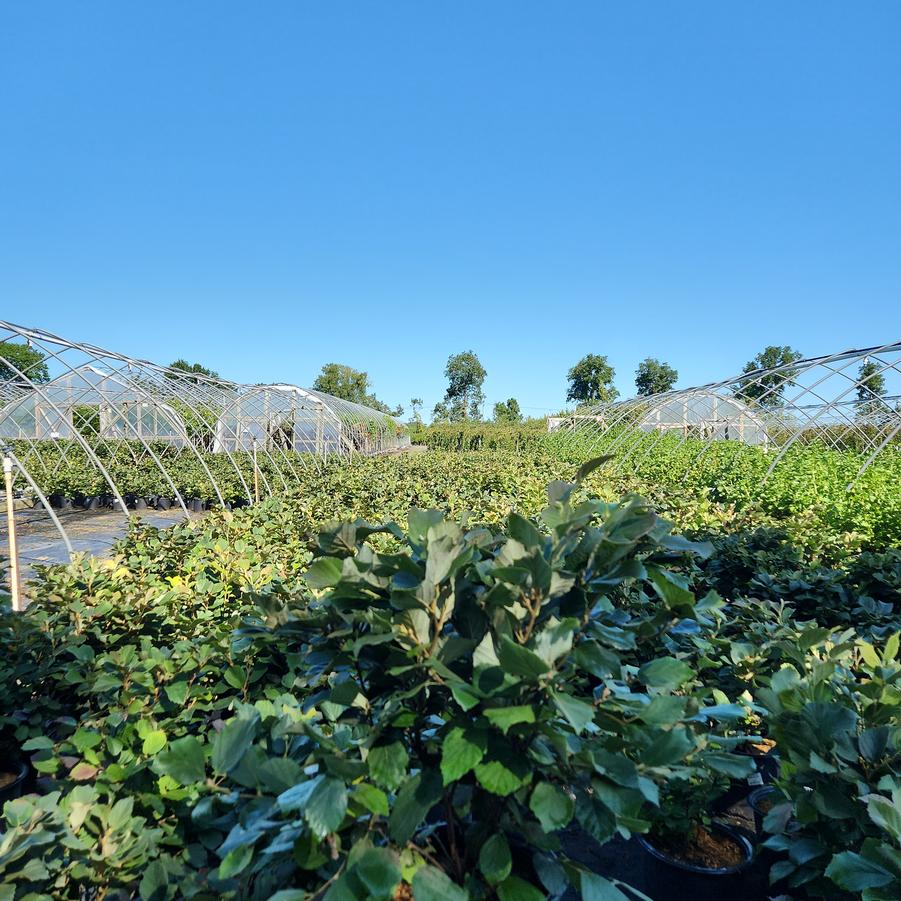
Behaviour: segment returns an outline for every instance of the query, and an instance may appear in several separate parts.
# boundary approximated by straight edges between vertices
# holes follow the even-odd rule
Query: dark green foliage
[[[0,344],[0,380],[9,381],[15,384],[44,383],[48,381],[50,377],[45,354],[39,350],[19,342],[5,342]]]
[[[376,397],[370,390],[370,379],[368,373],[358,370],[346,365],[335,363],[328,363],[323,365],[320,373],[313,383],[313,389],[350,402],[367,406],[392,416],[401,416],[404,409],[399,406],[393,410]]]
[[[800,352],[788,346],[768,346],[745,365],[742,371],[751,375],[736,386],[735,395],[740,398],[763,407],[778,407],[782,405],[785,387],[794,379],[798,371],[790,365],[804,357]],[[754,375],[759,370],[779,369],[779,371],[764,375],[760,374]]]
[[[448,385],[443,402],[436,405],[432,417],[437,421],[445,421],[456,422],[470,419],[477,420],[481,417],[481,409],[484,399],[482,387],[487,373],[476,354],[471,351],[466,351],[450,356],[445,367],[445,375],[448,380]]]
[[[219,379],[219,373],[196,362],[192,364],[181,358],[170,363],[168,368],[172,370],[177,370],[178,375],[166,374],[171,378],[181,377],[181,372],[189,376],[192,375],[200,376],[211,379]],[[199,381],[197,378],[193,381]]]
[[[782,759],[778,806],[768,820],[778,875],[825,897],[891,898],[898,875],[901,669],[898,646],[901,557],[896,549],[836,530],[845,512],[824,512],[825,480],[814,511],[787,479],[765,498],[784,518],[762,511],[747,487],[757,471],[740,456],[719,460],[717,491],[755,501],[743,514],[690,488],[650,490],[650,499],[696,541],[674,534],[647,500],[621,494],[640,483],[614,474],[615,459],[589,461],[571,486],[574,467],[544,454],[429,453],[311,468],[295,496],[161,531],[135,525],[106,561],[87,558],[42,573],[25,615],[0,615],[1,743],[28,756],[49,793],[7,804],[0,844],[0,897],[21,900],[31,891],[67,900],[86,896],[286,899],[331,888],[337,897],[392,897],[402,883],[421,898],[552,897],[566,886],[615,898],[616,886],[565,856],[560,830],[580,830],[598,841],[650,831],[682,835],[709,820],[712,800],[729,780],[744,781],[752,764],[740,751],[754,736],[769,735]],[[897,530],[890,493],[870,484],[875,503],[854,513],[858,522]],[[798,457],[822,476],[823,456]]]
[[[505,402],[498,402],[494,405],[493,414],[494,421],[497,423],[511,424],[521,422],[523,418],[518,401],[514,398],[510,398]]]
[[[669,391],[673,388],[678,378],[678,372],[671,366],[654,358],[647,358],[640,363],[636,373],[635,385],[639,396],[648,396]]]
[[[582,404],[614,401],[619,393],[613,384],[615,370],[608,362],[608,357],[589,353],[570,369],[567,376],[569,383],[566,400]]]
[[[870,424],[878,424],[887,420],[892,413],[892,409],[884,398],[886,391],[886,381],[882,368],[876,361],[868,359],[861,364],[858,374],[859,383],[856,392],[856,415],[858,419]]]

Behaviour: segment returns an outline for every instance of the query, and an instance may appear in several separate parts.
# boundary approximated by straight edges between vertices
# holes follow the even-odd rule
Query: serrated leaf
[[[484,760],[475,768],[476,777],[479,782],[487,791],[500,796],[507,796],[528,783],[531,777],[531,769],[524,756],[515,754],[512,749],[499,747],[492,749],[492,759]]]
[[[653,740],[649,746],[642,751],[640,759],[645,765],[654,767],[671,765],[679,763],[695,748],[695,743],[691,735],[683,728],[677,727],[667,731],[661,731]]]
[[[690,666],[684,662],[673,657],[662,657],[649,662],[640,667],[638,671],[638,677],[647,686],[659,689],[673,689],[682,685],[694,676],[694,672]]]
[[[169,884],[169,876],[164,866],[160,860],[153,860],[146,866],[139,884],[139,896],[142,901],[162,901],[167,898],[167,891]]]
[[[343,559],[332,557],[319,557],[308,566],[303,578],[310,587],[316,589],[322,589],[334,587],[340,581],[343,563]]]
[[[495,833],[483,844],[479,854],[479,868],[489,884],[493,885],[506,879],[512,868],[512,857],[506,837],[501,833]]]
[[[465,729],[461,727],[453,727],[442,743],[441,771],[445,785],[455,781],[474,768],[483,758],[487,744],[485,732],[474,729]]]
[[[244,669],[234,665],[227,667],[224,673],[224,679],[231,687],[239,690],[243,688],[247,674]]]
[[[853,892],[860,892],[866,889],[883,887],[894,881],[895,877],[889,870],[855,852],[845,851],[834,855],[825,871],[825,875],[843,889]]]
[[[696,599],[684,578],[678,574],[657,567],[647,566],[648,576],[656,592],[670,609],[686,607],[692,608]]]
[[[76,781],[87,781],[93,779],[99,771],[97,767],[83,761],[76,764],[69,772],[69,778]]]
[[[367,889],[370,898],[377,899],[391,898],[395,889],[401,880],[401,868],[398,855],[389,849],[373,847],[363,852],[354,864],[353,871]]]
[[[867,800],[867,809],[871,820],[878,826],[890,833],[896,842],[901,843],[901,810],[895,805],[891,799],[871,794]]]
[[[142,752],[148,756],[152,756],[156,754],[165,747],[167,740],[166,733],[161,730],[155,730],[148,733],[144,738],[142,745]]]
[[[252,715],[239,715],[234,717],[227,722],[213,740],[212,755],[212,766],[216,772],[224,774],[235,768],[251,745],[256,734],[259,721],[259,714],[254,710]]]
[[[406,779],[409,762],[408,754],[402,742],[396,741],[389,744],[376,746],[370,749],[367,759],[367,763],[371,777],[379,785],[392,791],[396,789]]]
[[[381,790],[367,783],[359,783],[353,786],[352,798],[372,813],[378,815],[387,816],[389,813],[389,807],[387,795]]]
[[[278,794],[287,790],[294,785],[298,784],[303,778],[303,771],[301,766],[294,760],[290,758],[275,757],[267,759],[257,770],[258,779],[268,791]]]
[[[68,739],[76,748],[80,754],[99,745],[103,741],[103,737],[100,733],[86,729],[80,728]],[[49,747],[53,746],[51,741]]]
[[[188,785],[203,780],[205,776],[205,760],[203,747],[200,741],[194,736],[188,736],[172,741],[166,750],[158,754],[153,768],[161,774],[170,776],[182,785]]]
[[[625,894],[612,882],[599,874],[582,870],[580,876],[581,898],[585,901],[630,901],[629,897]]]
[[[488,708],[483,711],[485,717],[505,735],[512,726],[519,724],[535,722],[535,711],[531,705],[520,705],[508,707]]]
[[[517,644],[507,636],[501,636],[497,651],[497,656],[500,664],[507,673],[534,681],[547,674],[550,668],[539,656],[529,649]]]
[[[596,731],[593,721],[594,713],[594,707],[590,704],[565,693],[555,692],[553,696],[554,705],[561,714],[570,724],[578,735],[587,728],[591,727],[591,731]]]
[[[545,901],[546,894],[530,883],[518,876],[511,875],[496,887],[499,901]]]
[[[404,846],[412,837],[432,807],[441,799],[443,792],[443,782],[440,774],[434,770],[426,770],[405,781],[398,793],[389,820],[389,832],[394,842]]]
[[[254,848],[252,844],[246,844],[230,850],[220,864],[218,874],[220,879],[229,879],[237,875],[247,867],[253,858]]]
[[[709,752],[704,755],[703,760],[705,764],[715,771],[736,779],[746,778],[756,771],[755,763],[748,755],[731,754],[724,752]]]
[[[547,834],[563,828],[571,821],[575,808],[575,801],[560,788],[548,782],[540,782],[535,788],[530,799],[529,807],[541,824],[542,828]]]
[[[469,896],[467,892],[455,883],[442,871],[430,865],[424,865],[417,870],[412,882],[412,890],[415,901],[468,901]]]
[[[315,836],[321,840],[330,833],[336,831],[343,821],[346,812],[347,802],[347,792],[344,782],[334,777],[324,777],[314,788],[303,810],[303,814]]]
[[[474,692],[472,687],[461,682],[448,682],[448,685],[455,700],[464,711],[468,711],[477,705],[480,699]]]

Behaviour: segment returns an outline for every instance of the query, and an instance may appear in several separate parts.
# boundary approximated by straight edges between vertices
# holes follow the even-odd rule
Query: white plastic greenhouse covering
[[[612,467],[622,472],[637,468],[661,442],[669,442],[671,449],[689,448],[699,461],[713,447],[724,442],[760,446],[771,456],[767,478],[793,446],[816,441],[836,450],[853,450],[860,455],[860,464],[849,490],[880,454],[897,452],[901,435],[901,341],[797,361],[769,369],[759,369],[707,385],[613,402],[582,406],[572,414],[547,420],[553,443],[560,447],[613,455]]]
[[[0,320],[0,345],[5,345],[0,361],[0,439],[13,466],[15,505],[19,512],[29,507],[49,517],[70,552],[73,546],[59,510],[109,508],[122,514],[134,509],[172,510],[185,516],[211,505],[225,506],[251,503],[263,496],[290,488],[304,468],[321,466],[328,459],[393,452],[409,445],[409,438],[391,415],[296,385],[246,385],[154,364]]]

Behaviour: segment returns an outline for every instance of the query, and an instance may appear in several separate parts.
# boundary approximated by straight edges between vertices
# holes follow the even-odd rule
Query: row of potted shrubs
[[[569,884],[586,896],[620,899],[630,879],[582,867],[560,837],[571,830],[602,844],[632,835],[651,860],[679,870],[678,883],[696,897],[721,897],[746,878],[751,840],[717,826],[755,782],[776,782],[776,800],[753,794],[774,881],[817,897],[892,898],[897,825],[885,811],[898,789],[901,687],[898,634],[891,619],[863,634],[828,622],[800,621],[781,603],[720,599],[696,561],[712,551],[678,537],[638,498],[618,505],[583,499],[559,482],[551,485],[542,529],[513,513],[502,532],[447,522],[439,511],[412,511],[406,528],[347,521],[321,533],[311,562],[308,537],[290,505],[266,504],[227,519],[212,515],[201,530],[135,531],[109,566],[87,560],[48,574],[34,610],[6,623],[4,722],[43,778],[59,791],[60,820],[31,800],[8,811],[4,842],[13,863],[1,876],[35,892],[47,889],[34,858],[66,889],[141,887],[151,899],[163,883],[190,895],[273,898],[280,889],[384,898],[411,890],[417,901],[497,894],[501,900],[559,895]],[[99,820],[127,800],[135,834],[156,836],[141,856],[102,861],[55,849],[90,848],[90,839],[72,824],[71,803],[84,806],[87,787]],[[30,850],[26,825],[44,814],[57,825],[53,850]]]

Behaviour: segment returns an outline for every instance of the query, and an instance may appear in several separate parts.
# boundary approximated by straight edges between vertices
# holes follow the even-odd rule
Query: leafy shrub
[[[47,598],[6,627],[17,631],[4,676],[23,687],[6,719],[57,793],[6,809],[4,877],[27,893],[54,878],[58,897],[78,897],[79,886],[133,887],[140,867],[142,897],[215,894],[267,898],[280,887],[389,894],[403,880],[421,897],[484,892],[556,891],[566,884],[609,885],[563,856],[559,831],[574,821],[599,841],[648,829],[662,781],[704,767],[730,772],[736,767],[690,690],[697,676],[689,663],[655,652],[675,622],[710,623],[706,609],[664,564],[693,550],[636,497],[620,505],[574,498],[574,486],[554,483],[542,530],[515,513],[503,533],[447,521],[439,511],[413,511],[406,530],[354,521],[324,531],[304,582],[315,592],[235,587],[235,575],[253,578],[257,565],[244,539],[206,535],[192,547],[188,532],[160,535],[160,547],[143,547],[136,531],[110,566],[86,561],[48,576]],[[120,857],[89,839],[110,822],[141,842]],[[217,528],[260,530],[260,509],[222,518]],[[45,840],[68,847],[66,856],[40,861]],[[219,573],[209,572],[210,551],[230,555]],[[394,544],[382,552],[370,547],[381,536]],[[646,598],[643,604],[617,605],[630,594]],[[196,571],[190,560],[202,550],[205,567]]]

